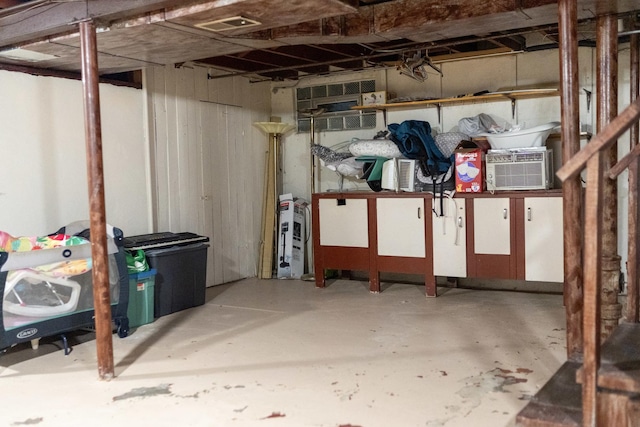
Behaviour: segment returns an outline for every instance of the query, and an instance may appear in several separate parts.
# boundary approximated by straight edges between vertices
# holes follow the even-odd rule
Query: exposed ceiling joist
[[[489,54],[527,51],[531,33],[536,32],[541,40],[537,48],[557,42],[557,1],[543,0],[479,2],[475,0],[324,0],[320,2],[309,0],[172,0],[86,0],[68,1],[39,0],[0,0],[0,65],[31,66],[49,70],[79,71],[79,38],[77,34],[77,21],[90,18],[98,21],[99,70],[104,74],[124,73],[146,67],[194,62],[223,70],[223,75],[250,76],[257,79],[294,79],[311,74],[324,74],[336,70],[386,66],[418,53],[433,60]],[[588,23],[593,21],[595,11],[637,14],[640,6],[636,0],[578,0],[578,19],[588,21],[579,32],[580,43],[590,37]],[[6,55],[16,46],[40,59],[35,62]],[[203,28],[218,21],[235,24],[218,32]]]
[[[12,7],[17,6],[23,3],[23,1],[17,0],[0,0],[0,8],[8,8]]]

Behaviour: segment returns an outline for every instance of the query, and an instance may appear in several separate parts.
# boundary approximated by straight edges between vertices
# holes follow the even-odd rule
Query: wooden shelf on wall
[[[479,102],[488,102],[511,101],[512,107],[512,113],[515,117],[515,109],[516,101],[520,99],[531,99],[544,97],[559,96],[560,94],[558,88],[543,88],[537,89],[525,89],[502,91],[493,92],[484,94],[445,98],[402,102],[359,106],[354,106],[350,109],[357,110],[381,110],[385,112],[389,109],[406,108],[415,108],[434,107],[438,108],[438,116],[440,122],[440,110],[443,106],[467,104]]]
[[[467,96],[435,99],[412,101],[393,103],[371,105],[359,106],[354,106],[350,109],[358,110],[381,109],[403,108],[412,107],[422,107],[442,105],[447,105],[464,104],[476,102],[494,102],[501,101],[554,96],[559,96],[559,89],[550,89],[528,89],[508,91],[493,92],[475,96],[471,95]]]

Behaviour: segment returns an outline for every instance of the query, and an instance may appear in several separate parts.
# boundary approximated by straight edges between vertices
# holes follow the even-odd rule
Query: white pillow
[[[362,140],[354,138],[349,146],[349,150],[353,156],[357,157],[360,156],[377,156],[389,158],[398,158],[403,157],[396,144],[392,141],[388,139],[384,139]]]

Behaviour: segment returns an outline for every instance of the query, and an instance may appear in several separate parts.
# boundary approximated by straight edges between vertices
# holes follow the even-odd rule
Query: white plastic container
[[[480,135],[486,137],[490,144],[492,149],[506,149],[530,147],[538,147],[542,146],[553,129],[560,126],[560,122],[555,121],[526,129],[515,131],[509,131],[501,133],[484,133]]]

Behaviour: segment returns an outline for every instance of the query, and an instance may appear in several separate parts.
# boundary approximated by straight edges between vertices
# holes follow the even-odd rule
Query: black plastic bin
[[[154,317],[156,318],[186,309],[204,304],[206,288],[206,269],[208,242],[209,238],[191,233],[176,233],[165,232],[154,234],[135,236],[125,238],[125,248],[131,250],[142,249],[145,253],[149,266],[156,270],[154,289]]]

